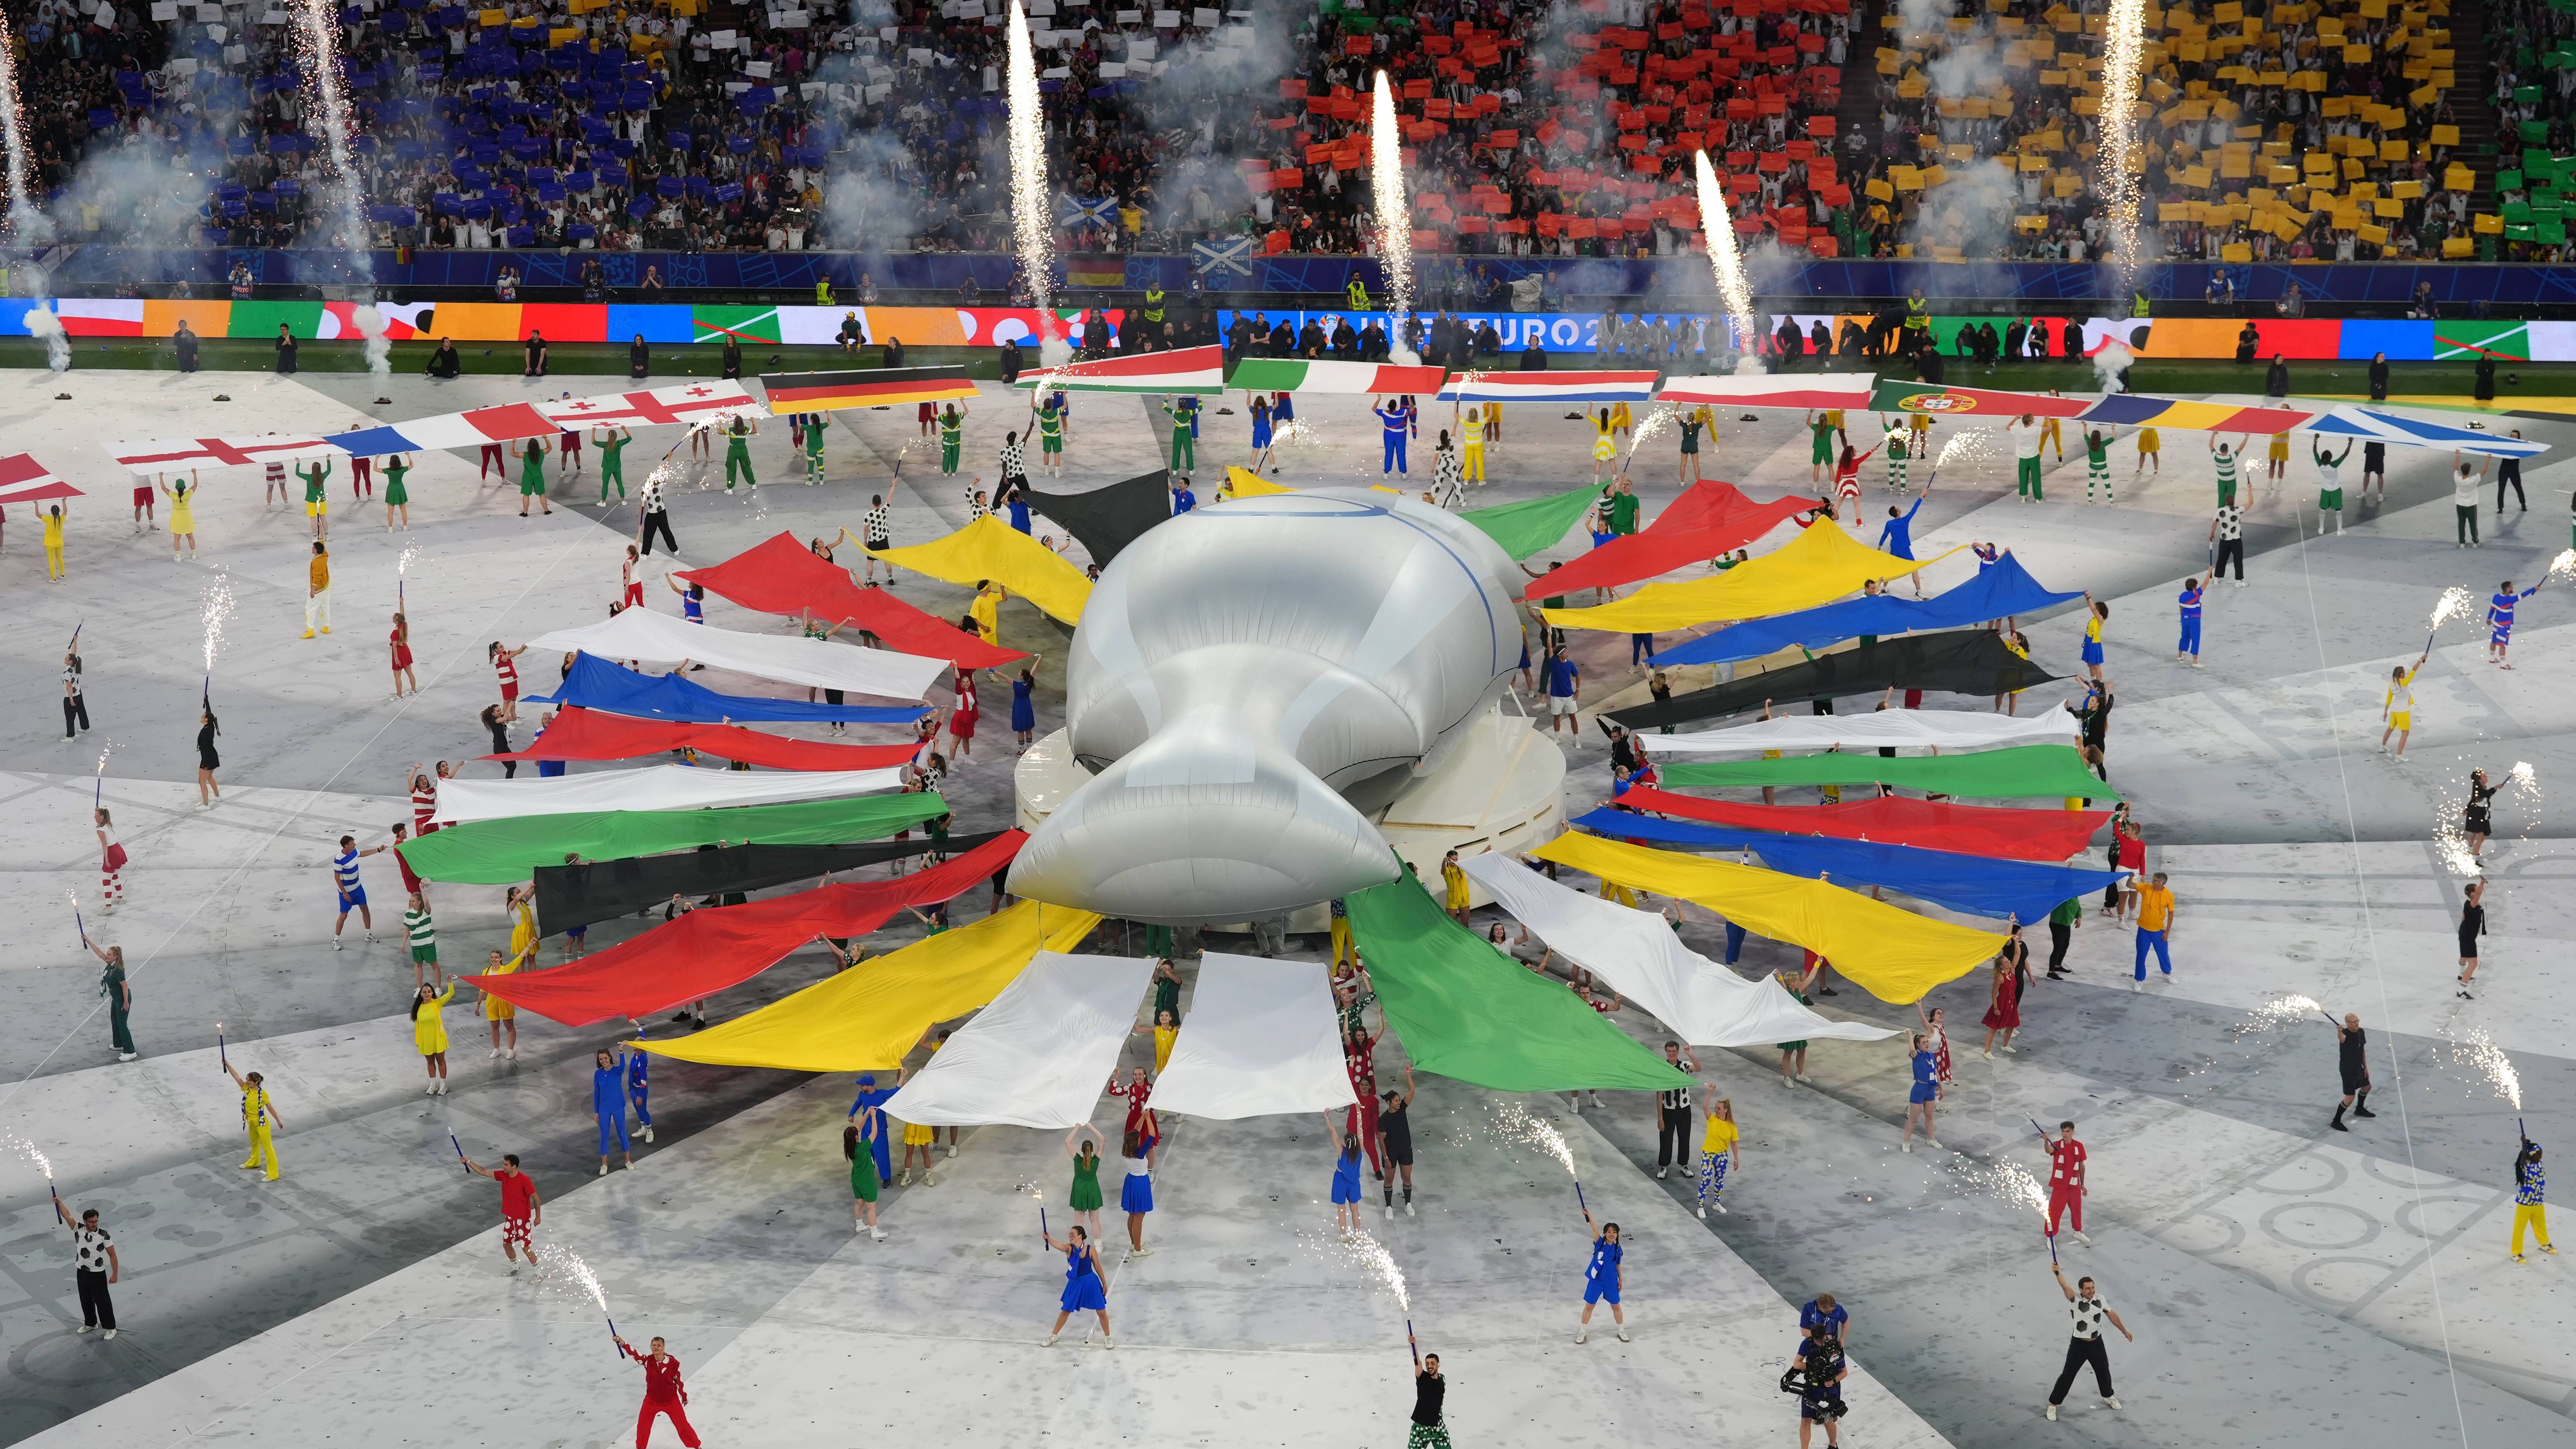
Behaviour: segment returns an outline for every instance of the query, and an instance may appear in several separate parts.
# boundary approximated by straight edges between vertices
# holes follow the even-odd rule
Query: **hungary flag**
[[[1442,367],[1329,361],[1248,358],[1238,363],[1227,383],[1230,387],[1249,391],[1304,392],[1316,394],[1399,395],[1430,395],[1438,393],[1447,375]]]
[[[1153,394],[1220,393],[1226,386],[1221,348],[1212,345],[1170,351],[1138,353],[1023,372],[1015,386],[1025,389]]]

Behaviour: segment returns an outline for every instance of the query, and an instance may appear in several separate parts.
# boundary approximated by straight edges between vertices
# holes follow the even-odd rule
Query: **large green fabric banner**
[[[415,874],[430,880],[501,885],[526,880],[537,866],[564,866],[568,854],[586,861],[609,861],[717,844],[826,845],[877,839],[948,812],[937,793],[920,792],[773,806],[664,811],[617,811],[527,816],[444,827],[398,847]]]
[[[1599,499],[1599,489],[1588,484],[1556,495],[1462,512],[1458,517],[1489,535],[1515,560],[1525,559],[1558,543]]]
[[[1352,931],[1389,1023],[1416,1067],[1488,1089],[1515,1092],[1608,1088],[1662,1090],[1686,1087],[1690,1079],[1603,1018],[1563,984],[1534,974],[1446,916],[1411,874],[1345,898]]]
[[[1685,763],[1660,766],[1663,785],[1674,788],[1884,784],[1938,794],[1974,798],[2088,797],[2099,799],[2123,799],[2118,789],[2093,775],[2074,748],[2061,745],[2031,745],[1949,755],[1888,757],[1858,751],[1714,763]]]

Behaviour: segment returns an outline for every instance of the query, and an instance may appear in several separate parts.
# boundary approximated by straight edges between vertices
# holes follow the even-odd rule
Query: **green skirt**
[[[384,504],[389,507],[407,506],[408,500],[406,487],[399,476],[389,477],[383,496]]]
[[[1079,1167],[1075,1169],[1069,1202],[1070,1209],[1077,1212],[1096,1211],[1103,1207],[1103,1196],[1097,1177],[1097,1165],[1087,1171]]]

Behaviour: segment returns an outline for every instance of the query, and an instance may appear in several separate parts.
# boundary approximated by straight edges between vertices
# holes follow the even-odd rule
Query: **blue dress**
[[[1010,527],[1024,534],[1032,533],[1030,506],[1022,499],[1015,496],[1007,503]]]
[[[1253,417],[1251,427],[1252,432],[1251,445],[1255,451],[1270,448],[1273,440],[1273,426],[1269,413],[1256,413]]]
[[[1012,683],[1011,728],[1016,732],[1033,732],[1035,724],[1030,682],[1019,678]]]
[[[1362,1201],[1360,1178],[1361,1155],[1354,1153],[1337,1157],[1331,1189],[1331,1201],[1335,1204],[1355,1204]]]
[[[1131,1213],[1149,1213],[1153,1211],[1152,1182],[1143,1159],[1121,1159],[1125,1170],[1120,1199],[1120,1211]]]
[[[1060,1301],[1060,1310],[1066,1312],[1105,1310],[1105,1290],[1085,1251],[1079,1248],[1067,1249],[1066,1283]]]

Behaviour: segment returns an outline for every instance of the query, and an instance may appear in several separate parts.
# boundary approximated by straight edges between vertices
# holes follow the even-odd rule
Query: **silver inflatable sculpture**
[[[1073,755],[1095,774],[1039,826],[1009,871],[1013,893],[1127,919],[1180,926],[1256,921],[1393,878],[1396,866],[1371,817],[1438,761],[1452,736],[1486,707],[1518,663],[1522,647],[1510,558],[1480,530],[1419,501],[1356,488],[1249,498],[1199,509],[1150,530],[1104,568],[1070,647],[1067,720]]]

